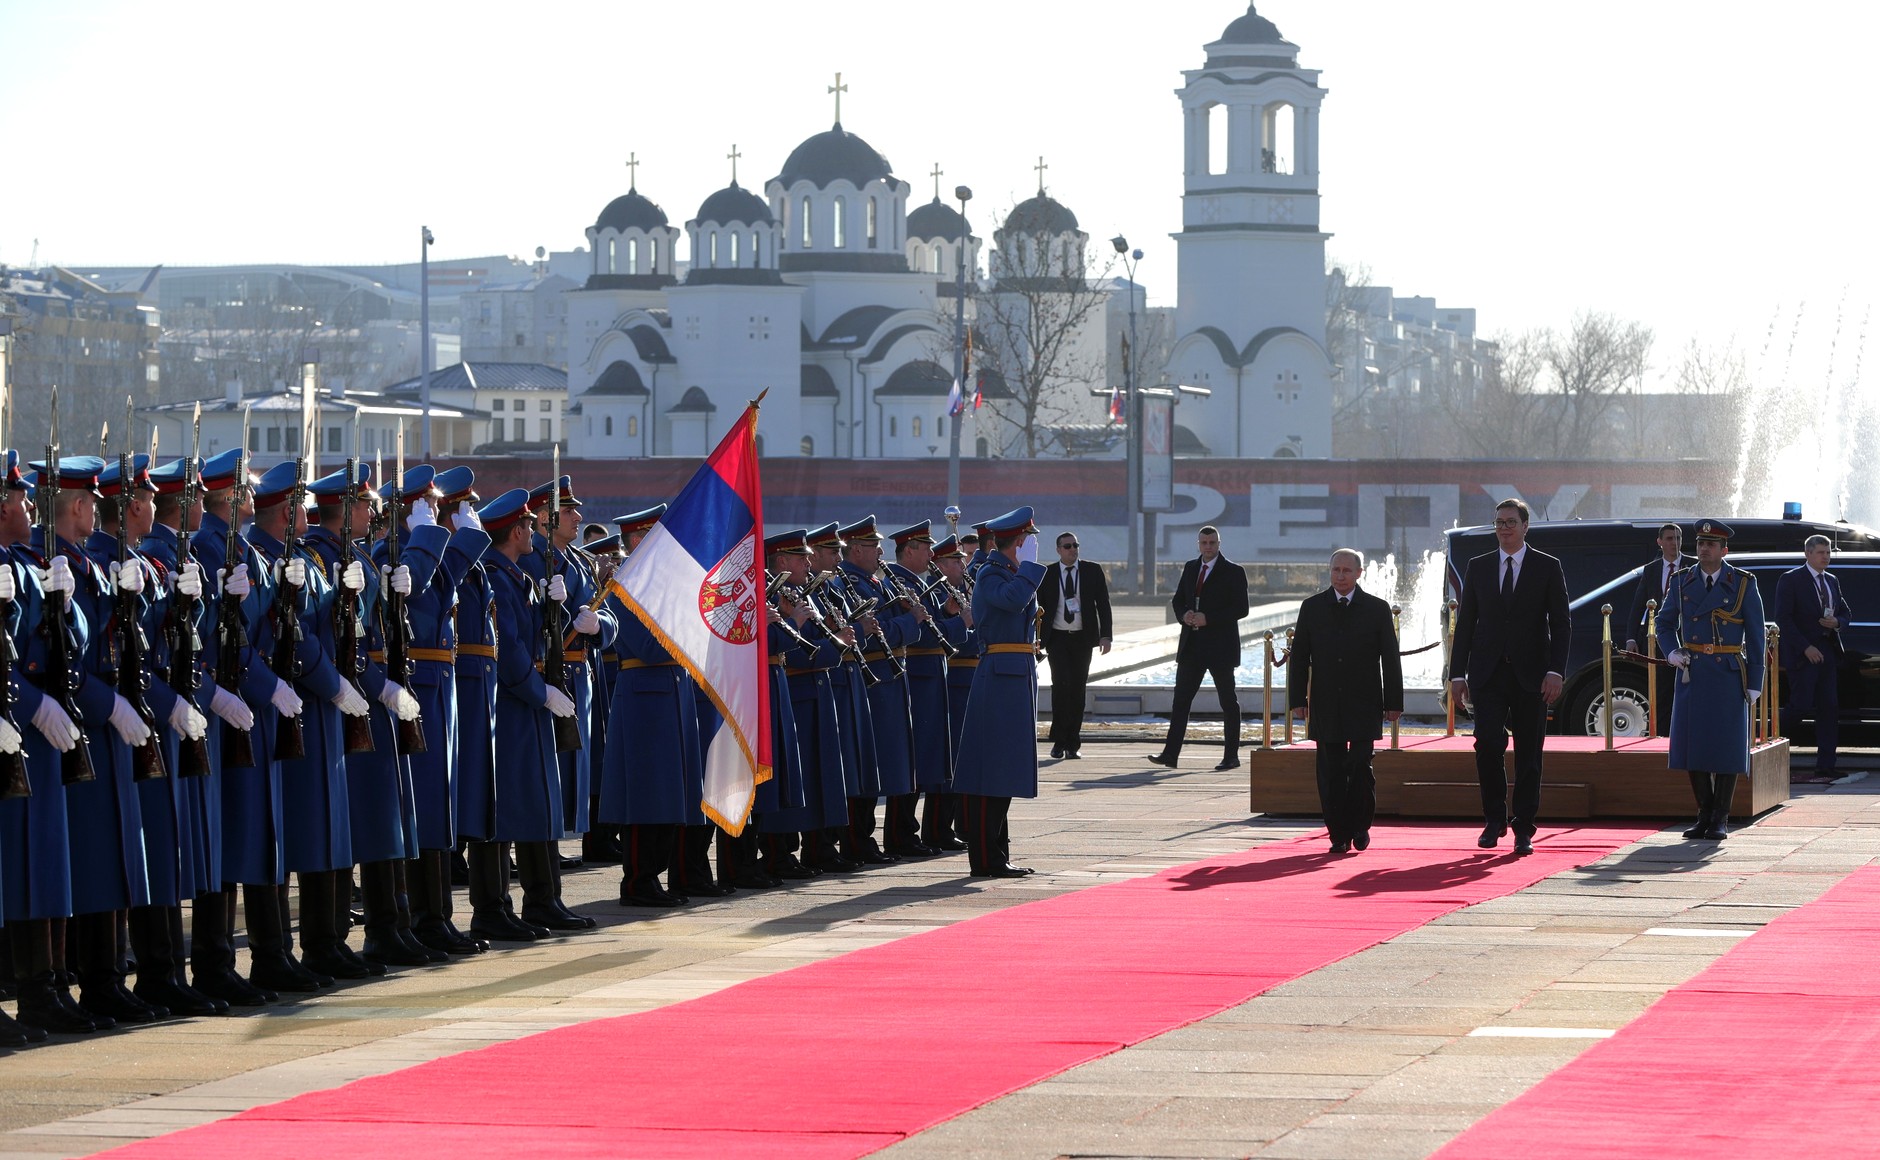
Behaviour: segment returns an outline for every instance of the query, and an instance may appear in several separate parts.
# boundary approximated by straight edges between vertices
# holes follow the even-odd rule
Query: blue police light
[[[1783,520],[1796,521],[1801,520],[1802,512],[1802,504],[1798,501],[1786,501],[1783,506]]]

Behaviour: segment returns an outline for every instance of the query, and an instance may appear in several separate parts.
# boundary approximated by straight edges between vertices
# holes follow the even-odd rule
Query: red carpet
[[[1390,826],[1363,855],[1333,859],[1320,838],[1272,844],[1158,874],[1042,900],[750,982],[667,1008],[557,1030],[314,1093],[114,1151],[123,1157],[316,1157],[373,1154],[509,1157],[723,1156],[846,1157],[860,1156],[1069,1068],[1226,1009],[1252,996],[1467,905],[1512,893],[1548,875],[1596,860],[1654,830],[1614,826],[1544,827],[1532,858],[1475,850],[1471,826]]]
[[[1872,1088],[1875,1062],[1880,1059],[1880,1006],[1873,998],[1872,966],[1880,957],[1880,867],[1869,866],[1841,882],[1817,901],[1779,917],[1629,1024],[1482,1121],[1438,1154],[1441,1160],[1652,1158],[1656,1160],[1703,1157],[1880,1156],[1880,1098]]]

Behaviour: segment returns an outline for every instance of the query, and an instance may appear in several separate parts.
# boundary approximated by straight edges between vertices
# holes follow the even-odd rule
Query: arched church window
[[[714,268],[718,265],[718,234],[715,230],[709,234],[707,267]]]
[[[761,233],[754,229],[751,233],[750,247],[753,267],[761,267],[762,263],[761,244]]]
[[[989,443],[987,437],[981,436],[975,440],[975,455],[980,458],[985,458],[989,456]]]
[[[728,233],[729,245],[729,265],[734,268],[741,266],[740,245],[740,235],[734,231]]]
[[[637,437],[639,433],[638,428],[637,416],[627,416],[626,435],[630,438]]]
[[[660,254],[659,241],[655,238],[648,240],[648,273],[659,274]]]
[[[922,437],[923,429],[923,420],[919,417],[912,417],[910,424],[910,436],[917,439]]]
[[[1227,107],[1211,103],[1205,109],[1207,136],[1207,173],[1211,175],[1227,173],[1228,155],[1228,135],[1229,116]]]
[[[627,243],[627,273],[636,274],[641,272],[638,267],[639,257],[638,239],[629,239]]]
[[[614,432],[613,429],[614,424],[612,415],[604,418],[604,434],[607,436],[612,436]]]
[[[801,438],[799,446],[801,455],[807,457],[813,456],[815,452],[815,443],[812,436],[806,435]]]
[[[866,230],[867,242],[870,249],[878,248],[878,226],[879,206],[876,199],[870,197],[866,204]]]
[[[941,272],[942,255],[940,246],[936,245],[931,249],[931,272],[937,274]]]
[[[888,417],[888,433],[890,437],[894,437],[898,436],[897,424],[897,420],[895,416]]]
[[[616,239],[608,239],[607,262],[607,272],[611,274],[616,272],[615,262],[616,250]]]
[[[811,200],[806,194],[801,200],[801,215],[802,245],[806,250],[814,245],[811,217]]]
[[[791,212],[792,204],[789,198],[785,197],[781,202],[781,235],[787,247],[787,239],[790,235],[791,223]]]
[[[835,248],[846,248],[846,199],[839,196],[834,199],[834,218],[832,234],[832,243]]]
[[[1296,110],[1289,104],[1267,105],[1263,112],[1261,131],[1261,172],[1288,176],[1295,171],[1295,142]]]

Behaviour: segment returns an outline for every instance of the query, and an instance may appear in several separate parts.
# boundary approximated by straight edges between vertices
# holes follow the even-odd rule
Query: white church
[[[982,273],[980,243],[959,211],[938,197],[909,211],[911,189],[880,152],[842,125],[799,144],[759,194],[733,183],[709,195],[683,227],[689,262],[677,264],[681,228],[633,182],[586,230],[590,271],[581,287],[566,291],[570,455],[595,458],[705,454],[758,391],[769,391],[759,420],[763,454],[872,458],[947,455],[948,394],[954,380],[956,275],[965,261],[974,356],[965,394],[983,393],[985,406],[963,414],[962,455],[1027,455],[1019,398],[999,363],[1000,334],[1021,313],[1009,308],[1028,274],[1081,279],[1095,262],[1073,212],[1040,189],[997,229]],[[1179,407],[1177,450],[1226,457],[1330,455],[1332,363],[1325,344],[1325,235],[1319,227],[1318,129],[1324,90],[1277,28],[1250,7],[1205,48],[1205,65],[1186,72],[1179,90],[1185,146],[1177,299],[1165,369],[1167,381],[1209,387],[1212,396]],[[1031,388],[1064,429],[1102,424],[1105,404],[1089,392],[1118,383],[1130,295],[1142,311],[1141,289],[1119,279],[1083,287],[1105,299],[1078,322],[1068,372]],[[1074,441],[1054,430],[1035,435],[1031,454],[1070,454]]]

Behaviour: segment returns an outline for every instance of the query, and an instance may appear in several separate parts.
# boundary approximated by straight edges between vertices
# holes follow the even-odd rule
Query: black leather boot
[[[167,1009],[153,1006],[136,997],[124,985],[118,933],[121,911],[106,911],[75,917],[70,925],[77,942],[76,959],[81,990],[79,1005],[97,1021],[98,1015],[106,1016],[120,1024],[147,1024],[168,1017]]]
[[[6,923],[6,931],[18,998],[18,1021],[26,1031],[29,1041],[41,1041],[53,1032],[65,1034],[85,1034],[99,1029],[97,1023],[68,1000],[62,1003],[54,992],[61,989],[56,982],[52,964],[50,920],[30,919]]]
[[[552,932],[568,932],[589,929],[590,923],[560,906],[557,866],[559,855],[553,842],[519,842],[515,844],[516,865],[522,889],[523,902],[520,917],[525,922]]]
[[[393,860],[382,860],[361,865],[360,876],[366,919],[364,945],[359,957],[386,967],[427,965],[432,961],[429,955],[406,945],[398,935],[397,886]]]
[[[625,905],[671,908],[684,904],[689,899],[662,886],[659,875],[669,870],[680,827],[672,825],[634,824],[623,828],[623,875],[619,901]]]
[[[1705,827],[1699,838],[1706,840],[1725,840],[1729,832],[1728,820],[1739,774],[1714,774],[1714,787],[1710,809],[1707,814]]]
[[[1713,775],[1705,772],[1691,771],[1688,775],[1697,808],[1697,816],[1693,826],[1681,833],[1684,838],[1694,840],[1702,838],[1709,827],[1710,815],[1714,801]]]
[[[507,860],[501,842],[472,841],[465,852],[469,873],[469,892],[473,913],[471,933],[494,942],[532,942],[539,938],[535,928],[522,923],[511,914],[508,904],[509,889]]]

